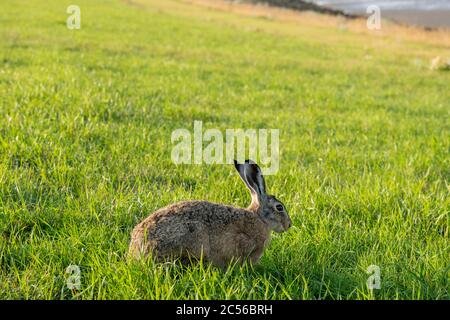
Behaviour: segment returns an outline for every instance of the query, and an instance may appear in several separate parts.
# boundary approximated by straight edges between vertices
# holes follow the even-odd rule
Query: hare
[[[291,226],[291,220],[283,204],[272,195],[267,195],[264,178],[258,165],[249,159],[243,165],[234,160],[234,165],[250,192],[252,201],[247,209],[203,201],[184,201],[159,209],[137,225],[132,232],[129,250],[129,256],[133,258],[145,257],[150,254],[158,261],[164,261],[178,258],[182,261],[193,258],[205,260],[218,267],[224,269],[232,260],[241,263],[248,260],[253,264],[258,262],[270,238],[271,230],[279,233],[288,230]]]

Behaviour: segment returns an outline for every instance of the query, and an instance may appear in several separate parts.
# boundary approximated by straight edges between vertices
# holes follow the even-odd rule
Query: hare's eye
[[[276,210],[281,212],[282,211],[284,210],[283,206],[281,204],[277,204],[276,206]]]

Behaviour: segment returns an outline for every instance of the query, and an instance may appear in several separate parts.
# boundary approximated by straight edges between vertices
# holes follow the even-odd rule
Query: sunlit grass
[[[123,1],[77,1],[82,13],[82,30],[71,31],[65,27],[66,9],[72,1],[3,1],[0,18],[0,297],[6,299],[449,299],[449,148],[450,72],[429,70],[429,61],[435,56],[448,54],[448,46],[373,36],[327,26],[295,26],[280,21],[239,15],[173,1],[138,1],[136,6]],[[156,209],[179,200],[201,199],[246,206],[250,198],[231,165],[174,165],[170,159],[172,130],[192,127],[194,120],[202,120],[204,128],[280,128],[280,173],[266,178],[269,190],[285,203],[295,224],[287,234],[276,234],[258,266],[231,266],[226,273],[201,263],[184,268],[177,264],[157,265],[150,261],[131,262],[125,259],[132,226]],[[68,290],[65,269],[73,263],[81,268],[81,290]],[[374,264],[380,266],[382,289],[371,292],[367,287],[367,268]]]

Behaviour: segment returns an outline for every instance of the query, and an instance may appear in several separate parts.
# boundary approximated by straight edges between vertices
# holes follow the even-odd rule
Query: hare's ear
[[[236,169],[238,172],[240,177],[250,191],[251,193],[256,195],[256,190],[251,186],[247,180],[245,173],[245,164],[241,164],[236,161],[238,160],[234,160],[234,164]]]
[[[266,197],[266,190],[264,178],[259,167],[256,163],[251,160],[246,160],[244,164],[239,164],[235,159],[234,162],[235,166],[241,178],[244,182],[250,191],[252,196],[253,201],[258,201],[259,205]]]
[[[267,198],[266,197],[266,187],[264,178],[262,172],[260,168],[254,161],[250,160],[246,160],[245,163],[245,175],[248,182],[256,192],[258,195],[259,200]]]

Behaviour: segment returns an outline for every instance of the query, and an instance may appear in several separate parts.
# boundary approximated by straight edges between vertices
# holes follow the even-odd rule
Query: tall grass
[[[281,21],[244,16],[171,0],[101,1],[76,1],[81,9],[81,30],[66,29],[66,8],[74,1],[3,0],[0,12],[0,295],[1,299],[427,299],[449,299],[449,140],[450,72],[428,70],[429,61],[435,56],[448,54],[448,43],[430,45],[412,40],[358,33],[338,28],[290,24]],[[267,178],[268,189],[285,203],[295,226],[286,234],[276,234],[258,266],[231,266],[226,273],[203,264],[184,268],[176,264],[156,265],[151,261],[129,262],[125,257],[132,227],[155,209],[179,200],[202,199],[245,206],[250,198],[231,165],[174,165],[171,161],[171,132],[178,128],[192,129],[194,119],[203,121],[204,128],[280,128],[281,171]],[[368,266],[379,265],[381,272],[381,289],[369,290],[366,283]],[[79,265],[81,272],[81,289],[67,289],[68,265]]]

